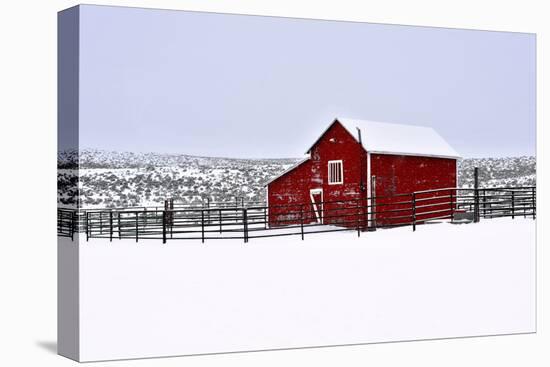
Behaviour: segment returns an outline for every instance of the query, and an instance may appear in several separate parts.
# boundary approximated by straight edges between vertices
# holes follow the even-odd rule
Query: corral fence
[[[141,206],[121,207],[103,208],[97,209],[93,208],[77,210],[73,208],[67,207],[58,208],[58,235],[65,236],[74,236],[74,233],[79,232],[85,233],[86,229],[86,212],[97,213],[102,221],[108,216],[107,212],[111,211],[117,213],[132,212],[141,211],[145,217],[151,217],[153,213],[165,210],[175,210],[196,209],[201,208],[208,209],[231,208],[234,210],[250,206],[264,205],[264,201],[247,200],[241,196],[236,196],[231,199],[223,201],[214,201],[207,197],[202,198],[202,200],[190,202],[182,198],[171,198],[165,201],[163,206]]]
[[[58,209],[58,235],[74,238],[75,233],[82,233],[87,239],[94,238],[143,240],[148,239],[162,240],[162,244],[174,239],[187,240],[241,239],[246,243],[253,238],[299,235],[303,240],[307,234],[356,230],[359,237],[362,232],[392,227],[410,226],[414,232],[418,225],[448,220],[456,223],[477,222],[482,218],[511,217],[519,216],[536,218],[536,186],[523,187],[481,188],[445,188],[388,196],[380,196],[341,201],[332,201],[274,206],[268,206],[242,202],[237,205],[215,205],[211,203],[207,206],[178,205],[175,200],[166,200],[164,207],[119,208],[86,210]]]

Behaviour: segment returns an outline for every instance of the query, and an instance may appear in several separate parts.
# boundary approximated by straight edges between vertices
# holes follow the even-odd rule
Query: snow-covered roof
[[[365,150],[370,153],[389,154],[412,155],[451,158],[460,158],[460,156],[433,128],[421,126],[399,124],[344,118],[336,118],[329,128],[335,121],[339,121],[357,141],[359,141],[357,128],[361,129],[361,136],[362,144]]]

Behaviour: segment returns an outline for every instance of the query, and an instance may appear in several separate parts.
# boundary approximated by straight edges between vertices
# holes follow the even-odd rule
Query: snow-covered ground
[[[535,325],[535,220],[519,218],[513,219],[502,218],[461,225],[445,223],[419,226],[415,233],[409,227],[365,233],[358,237],[355,231],[307,235],[305,242],[299,236],[276,238],[255,239],[246,244],[239,240],[210,241],[203,244],[193,241],[173,241],[163,245],[157,241],[110,241],[101,239],[80,240],[79,255],[80,354],[83,361],[110,359],[360,343],[480,335],[534,332]],[[71,251],[77,243],[60,237],[59,251]]]

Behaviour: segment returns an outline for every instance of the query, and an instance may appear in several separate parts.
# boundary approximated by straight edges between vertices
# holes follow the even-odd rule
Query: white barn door
[[[316,189],[311,189],[310,191],[310,195],[311,203],[315,217],[318,223],[323,223],[323,191],[320,187]]]

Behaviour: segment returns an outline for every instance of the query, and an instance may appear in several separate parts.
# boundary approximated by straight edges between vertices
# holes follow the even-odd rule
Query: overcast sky
[[[464,157],[491,157],[535,154],[535,36],[530,34],[478,31],[250,16],[98,6],[82,6],[80,18],[80,147],[123,151],[164,152],[227,157],[300,157],[334,118],[339,116],[433,127]]]

